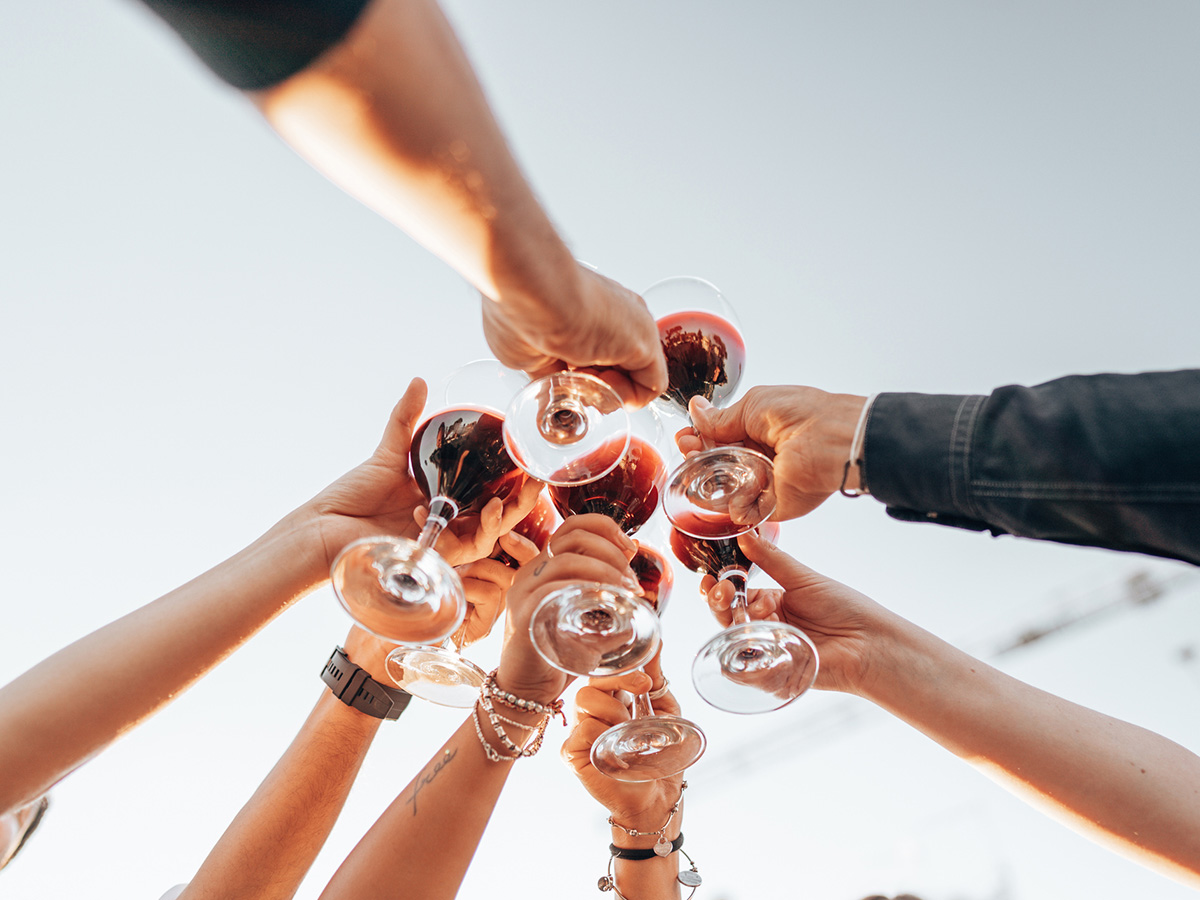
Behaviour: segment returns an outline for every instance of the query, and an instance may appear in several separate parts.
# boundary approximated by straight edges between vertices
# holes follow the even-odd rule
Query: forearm
[[[1200,564],[1200,453],[1200,370],[1132,375],[1071,376],[1031,388],[1012,386],[998,389],[989,396],[883,394],[874,402],[866,433],[865,479],[871,492],[898,518],[946,524],[1042,539],[1154,554]]]
[[[183,900],[210,898],[217,900],[287,900],[294,895],[336,821],[382,720],[348,707],[326,689],[294,741],[219,840],[182,895]]]
[[[1200,884],[1200,757],[1161,736],[1077,705],[1020,682],[968,656],[909,623],[896,624],[886,662],[873,667],[875,675],[864,695],[1041,808],[1106,844],[1186,883]]]
[[[374,0],[342,41],[301,72],[255,96],[268,121],[290,145],[336,183],[387,218],[455,268],[489,298],[541,307],[572,282],[575,264],[515,162],[472,69],[449,23],[433,0]]]
[[[114,740],[172,700],[297,599],[320,583],[325,575],[319,540],[309,519],[295,513],[244,550],[190,582],[62,649],[0,690],[0,804],[0,809],[12,809],[44,793],[50,786]]]
[[[467,719],[396,798],[349,855],[321,895],[322,900],[395,900],[406,898],[433,900],[455,897],[513,765],[511,761],[494,762],[488,759],[476,734],[472,719]]]

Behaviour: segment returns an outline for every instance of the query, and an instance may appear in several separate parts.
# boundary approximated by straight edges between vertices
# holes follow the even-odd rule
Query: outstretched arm
[[[434,900],[454,898],[516,758],[495,729],[482,702],[385,811],[344,862],[322,894],[322,900]],[[627,563],[636,549],[609,518],[594,515],[572,517],[553,537],[553,559],[543,551],[521,568],[508,592],[508,628],[496,681],[500,690],[543,704],[552,704],[565,689],[570,677],[549,667],[530,645],[528,620],[540,600],[553,591],[579,580],[615,583],[633,577]],[[514,745],[531,747],[535,732],[545,717],[538,713],[521,711],[493,701],[495,712],[521,725],[501,723]]]
[[[728,408],[716,410],[694,400],[693,421],[700,433],[717,442],[749,442],[775,458],[778,520],[807,514],[840,487],[869,490],[898,519],[1156,555],[1200,564],[1200,452],[1200,370],[1185,371],[1069,376],[1032,387],[1006,386],[985,395],[879,394],[868,409],[862,396],[833,394],[802,386],[755,387]],[[702,446],[694,433],[685,430],[678,437],[680,449],[691,453]],[[851,451],[857,427],[861,443]]]
[[[180,897],[184,900],[291,900],[336,822],[369,748],[383,720],[352,708],[326,688],[293,742],[224,833]],[[354,627],[343,646],[349,660],[367,670],[376,681],[389,686],[384,659],[394,646]]]
[[[806,631],[822,655],[816,687],[856,694],[878,704],[1039,807],[1124,854],[1185,883],[1200,887],[1200,757],[1162,736],[1036,689],[975,659],[847,587],[818,574],[755,536],[742,536],[741,547],[782,589],[751,591],[751,615],[757,618],[777,617]],[[727,620],[731,590],[708,579],[709,601],[719,619]]]
[[[653,320],[638,295],[578,264],[535,196],[513,156],[461,45],[435,0],[389,0],[247,4],[248,10],[215,0],[145,0],[173,24],[223,77],[250,92],[266,119],[297,152],[338,185],[402,229],[449,264],[482,293],[485,332],[493,352],[504,364],[534,372],[570,365],[614,367],[613,385],[627,399],[643,405],[666,388],[666,369]],[[325,49],[310,59],[301,53]]]
[[[424,405],[425,385],[417,378],[394,409],[379,447],[369,459],[286,517],[247,548],[179,588],[71,644],[0,689],[0,812],[18,808],[45,793],[54,783],[175,698],[291,604],[327,580],[331,562],[344,545],[369,534],[415,534],[414,510],[426,500],[408,473],[407,457],[412,431]],[[507,506],[494,499],[482,512],[474,527],[444,534],[436,549],[452,563],[465,563],[490,553],[498,535],[508,530],[530,510],[537,493],[525,491]]]

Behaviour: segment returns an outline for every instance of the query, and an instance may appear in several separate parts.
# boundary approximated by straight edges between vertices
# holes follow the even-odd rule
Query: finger
[[[704,449],[703,443],[701,439],[692,428],[685,428],[677,432],[675,436],[676,446],[685,457],[693,453],[699,452]]]
[[[620,398],[623,404],[627,406],[634,405],[636,394],[635,386],[631,379],[621,369],[611,368],[591,368],[586,371],[598,378],[610,387]]]
[[[645,406],[666,391],[669,383],[666,362],[661,347],[661,342],[656,341],[655,348],[651,362],[643,367],[630,370],[629,374],[635,390],[634,404],[639,407]]]
[[[502,591],[506,591],[511,585],[516,573],[501,561],[485,558],[474,562],[464,567],[460,567],[460,572],[463,577],[490,583],[496,586]]]
[[[646,672],[636,670],[615,675],[599,676],[589,679],[588,686],[600,691],[610,693],[624,691],[634,694],[646,693],[652,689],[652,677]]]
[[[532,478],[526,478],[519,490],[505,499],[502,505],[502,514],[500,522],[501,533],[508,533],[518,526],[533,510],[536,506],[544,484]]]
[[[700,585],[700,592],[706,596],[718,583],[715,577],[706,573],[702,578]]]
[[[499,547],[520,565],[524,565],[538,556],[541,551],[534,542],[516,532],[512,531],[506,534],[502,534],[498,540]]]
[[[414,428],[423,410],[427,397],[427,386],[422,378],[414,378],[392,411],[376,452],[388,456],[406,456],[409,452]]]
[[[730,443],[744,441],[750,437],[741,414],[745,408],[743,399],[723,409],[717,409],[708,401],[701,396],[692,397],[689,407],[689,413],[694,429],[700,434],[720,443]]]
[[[631,720],[631,714],[628,708],[613,694],[599,690],[589,685],[580,689],[576,696],[575,705],[583,713],[604,723],[609,727]]]
[[[555,542],[556,553],[558,545],[556,538],[581,531],[599,536],[621,548],[631,558],[637,553],[637,544],[620,530],[619,526],[609,517],[597,514],[570,515],[550,539]]]
[[[481,639],[489,633],[503,611],[504,603],[504,591],[495,583],[470,577],[462,577],[462,584],[467,601],[471,606],[471,612],[465,621],[465,626],[462,639],[462,646]]]
[[[749,559],[758,566],[785,590],[799,589],[810,585],[821,576],[754,532],[749,532],[738,537],[739,546]]]
[[[590,755],[593,744],[610,727],[601,721],[590,717],[586,717],[581,719],[562,744],[561,753],[562,757],[567,764],[578,771],[582,771],[590,766]]]
[[[590,582],[598,585],[619,586],[640,596],[641,587],[627,569],[618,569],[603,561],[575,554],[564,554],[549,561],[543,570],[531,577],[544,579],[546,583],[553,582],[565,587],[581,582]],[[538,563],[534,571],[542,565]]]
[[[644,673],[651,679],[650,691],[661,689],[666,680],[661,664],[661,657],[662,649],[660,644],[659,651],[655,653],[654,657],[645,664],[643,668]]]
[[[553,550],[554,559],[570,554],[596,559],[626,573],[627,577],[636,581],[636,577],[629,564],[631,558],[620,549],[602,537],[586,532],[577,531],[567,535],[553,538],[550,544]]]

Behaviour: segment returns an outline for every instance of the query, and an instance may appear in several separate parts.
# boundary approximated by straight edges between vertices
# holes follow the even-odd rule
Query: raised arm
[[[756,387],[728,409],[695,409],[695,426],[715,441],[752,441],[775,457],[780,520],[808,513],[840,488],[869,491],[895,518],[1054,541],[1146,553],[1200,564],[1200,452],[1200,370],[1119,375],[1070,376],[1032,387],[1006,386],[985,395],[878,394],[868,408],[863,396],[831,394],[807,386]],[[700,448],[696,437],[683,431],[678,440],[686,453]]]
[[[576,262],[519,169],[463,49],[435,0],[299,0],[235,5],[220,0],[148,1],[231,83],[248,90],[270,124],[304,158],[342,188],[398,226],[453,267],[482,293],[485,331],[494,353],[504,363],[533,372],[568,364],[616,366],[615,388],[641,405],[666,388],[666,369],[653,320],[638,296]]]
[[[849,588],[804,567],[782,551],[751,535],[740,540],[746,554],[781,585],[781,589],[752,591],[751,614],[757,618],[778,617],[804,630],[815,641],[822,658],[816,687],[857,694],[888,710],[1022,797],[1099,842],[1189,885],[1200,887],[1200,757],[1160,735],[1056,697],[1013,678],[973,658]],[[732,591],[706,580],[710,604],[720,619],[727,620]]]
[[[576,694],[577,724],[562,746],[562,755],[589,794],[606,810],[611,821],[611,845],[621,852],[609,852],[614,890],[626,900],[677,900],[681,896],[680,853],[674,850],[665,857],[652,852],[660,829],[662,837],[682,847],[684,773],[649,782],[621,782],[604,776],[591,763],[592,744],[608,729],[631,719],[631,710],[620,700],[622,690],[633,695],[665,687],[657,655],[644,671],[593,679]],[[681,710],[673,695],[667,692],[654,701],[655,713],[678,715]],[[604,859],[603,848],[597,848],[597,859]]]
[[[498,798],[522,749],[527,756],[541,743],[536,735],[550,723],[548,710],[522,711],[493,696],[490,711],[481,701],[470,716],[396,798],[350,854],[323,892],[321,900],[450,900],[457,892]],[[547,665],[530,645],[529,620],[535,607],[546,594],[580,580],[614,584],[633,576],[627,564],[636,547],[604,516],[575,516],[552,536],[553,559],[544,551],[522,566],[509,590],[506,638],[495,680],[495,691],[547,706],[555,704],[570,678]],[[507,739],[507,743],[491,717],[494,712]]]
[[[414,511],[425,499],[408,473],[407,455],[413,429],[425,401],[425,385],[418,378],[395,407],[379,446],[369,459],[280,521],[250,546],[181,587],[78,640],[0,689],[0,812],[17,808],[45,793],[57,781],[180,694],[286,608],[328,579],[331,561],[345,544],[369,534],[416,534]],[[494,499],[471,527],[445,533],[437,549],[453,563],[465,563],[489,553],[498,535],[512,528],[531,508],[536,495],[527,491],[507,506]]]
[[[180,897],[184,900],[291,900],[336,822],[384,714],[394,718],[410,698],[394,688],[395,696],[379,704],[374,714],[351,706],[326,688],[291,745],[228,827]],[[394,646],[353,627],[342,649],[351,663],[362,668],[379,684],[391,687],[384,660]]]

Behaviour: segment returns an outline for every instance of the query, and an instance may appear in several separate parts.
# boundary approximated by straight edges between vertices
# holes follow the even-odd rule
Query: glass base
[[[706,738],[702,730],[692,722],[681,717],[666,715],[654,715],[639,718],[615,726],[602,733],[592,746],[591,760],[594,767],[607,777],[624,782],[649,782],[682,772],[702,756],[706,748]]]
[[[772,461],[765,455],[744,447],[719,447],[690,456],[671,474],[663,499],[663,509],[673,526],[688,535],[700,538],[729,538],[748,532],[764,521],[774,512],[776,501]]]
[[[341,605],[361,627],[381,638],[398,643],[419,645],[438,644],[456,631],[466,617],[467,603],[459,575],[434,551],[421,549],[417,542],[401,537],[370,537],[350,543],[336,558],[331,570],[332,586]]]
[[[478,698],[486,675],[478,666],[455,651],[441,647],[402,647],[391,652],[386,661],[388,675],[396,685],[421,699],[438,705],[457,708],[470,708]]]
[[[555,591],[545,597],[534,612],[530,624],[530,633],[535,649],[549,664],[562,671],[579,676],[597,676],[619,674],[641,667],[653,657],[662,642],[659,621],[653,609],[633,593],[618,588],[601,585],[578,585]]]
[[[816,647],[804,632],[785,623],[759,621],[741,625],[736,625],[722,631],[701,648],[694,661],[692,671],[693,683],[700,696],[709,704],[724,711],[741,714],[755,714],[773,711],[793,702],[813,685],[817,676],[819,661]]]
[[[602,380],[585,373],[566,371],[541,378],[529,385],[514,398],[505,415],[504,438],[509,455],[528,475],[552,485],[571,486],[596,480],[614,469],[627,451],[630,438],[630,418],[616,392]]]

